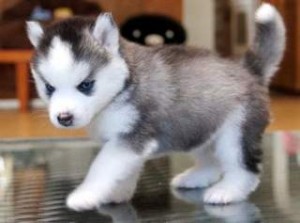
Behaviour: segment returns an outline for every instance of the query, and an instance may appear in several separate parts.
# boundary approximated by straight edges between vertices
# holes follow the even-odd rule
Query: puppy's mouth
[[[62,114],[64,115],[59,115],[52,117],[54,116],[50,116],[50,120],[53,125],[58,128],[63,129],[76,129],[81,128],[86,126],[86,124],[77,119],[74,115],[66,114]]]
[[[53,123],[54,126],[61,129],[77,129],[85,127],[86,126],[82,124],[82,125],[79,124],[74,122],[74,121],[72,122],[71,123],[67,125],[63,125],[59,123]]]
[[[74,123],[75,118],[73,114],[68,112],[63,112],[57,115],[57,122],[58,122],[60,126],[65,127],[71,127],[75,124]]]

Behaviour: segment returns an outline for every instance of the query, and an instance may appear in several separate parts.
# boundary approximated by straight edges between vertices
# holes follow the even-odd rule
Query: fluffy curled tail
[[[260,6],[256,12],[255,18],[256,26],[256,31],[255,35],[254,40],[250,48],[246,53],[244,59],[244,66],[253,74],[259,76],[263,83],[267,85],[277,70],[278,66],[282,59],[285,47],[286,36],[285,35],[285,26],[282,18],[278,11],[270,4],[265,3]]]

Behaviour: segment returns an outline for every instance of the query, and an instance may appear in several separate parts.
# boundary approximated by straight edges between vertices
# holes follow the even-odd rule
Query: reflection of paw
[[[211,188],[206,189],[208,190],[204,193],[204,201],[205,203],[214,204],[225,204],[242,201],[246,199],[248,195],[249,194],[244,191],[240,190],[234,186],[232,185],[225,185],[221,182],[211,187]]]
[[[204,208],[205,210],[210,216],[225,220],[225,222],[246,222],[244,223],[251,222],[261,222],[261,215],[260,211],[254,204],[247,202],[239,202],[241,203],[237,203],[228,205],[219,206],[211,205],[205,205]]]
[[[92,191],[81,189],[77,189],[68,196],[66,201],[67,207],[76,211],[86,210],[90,210],[96,208],[100,202],[100,201],[97,195]]]
[[[129,223],[138,222],[137,220],[138,218],[136,212],[136,211],[132,205],[128,203],[124,203],[122,204],[106,205],[102,205],[97,207],[97,210],[99,213],[100,214],[108,216],[112,218],[112,222],[116,222]]]
[[[174,177],[172,181],[171,180],[171,185],[176,188],[202,188],[207,187],[212,184],[219,180],[221,175],[218,169],[213,168],[200,170],[199,169],[191,168],[180,174]]]
[[[187,203],[196,204],[203,204],[203,190],[201,189],[187,189],[189,190],[183,189],[173,188],[171,191],[174,196],[178,199],[183,201]]]

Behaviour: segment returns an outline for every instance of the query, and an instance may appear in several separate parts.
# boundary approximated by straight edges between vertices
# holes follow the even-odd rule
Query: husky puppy
[[[124,40],[120,37],[118,29],[110,13],[101,14],[96,20],[78,17],[61,21],[47,28],[43,28],[36,22],[27,22],[28,36],[36,50],[31,65],[32,71],[40,97],[48,103],[50,120],[56,126],[62,128],[71,128],[88,127],[92,137],[102,142],[102,149],[92,164],[88,173],[81,185],[69,195],[66,202],[68,207],[75,210],[83,210],[95,208],[98,204],[128,201],[133,196],[139,175],[145,161],[158,155],[174,151],[191,153],[195,160],[195,166],[172,179],[171,185],[180,188],[196,188],[207,187],[204,196],[204,203],[223,204],[244,200],[258,186],[261,158],[260,140],[269,120],[268,101],[268,85],[282,58],[285,45],[285,28],[281,17],[274,7],[268,4],[263,4],[256,13],[256,34],[252,45],[241,61],[237,63],[222,59],[205,50],[181,46],[144,47]]]

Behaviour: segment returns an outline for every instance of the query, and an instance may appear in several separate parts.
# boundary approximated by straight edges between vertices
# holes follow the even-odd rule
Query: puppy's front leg
[[[88,210],[96,207],[100,204],[109,203],[118,203],[128,201],[132,197],[135,190],[139,174],[143,166],[144,160],[142,156],[138,154],[128,145],[117,140],[113,140],[106,143],[92,164],[88,173],[82,184],[69,195],[66,202],[68,207],[74,210],[80,211],[81,210]]]

